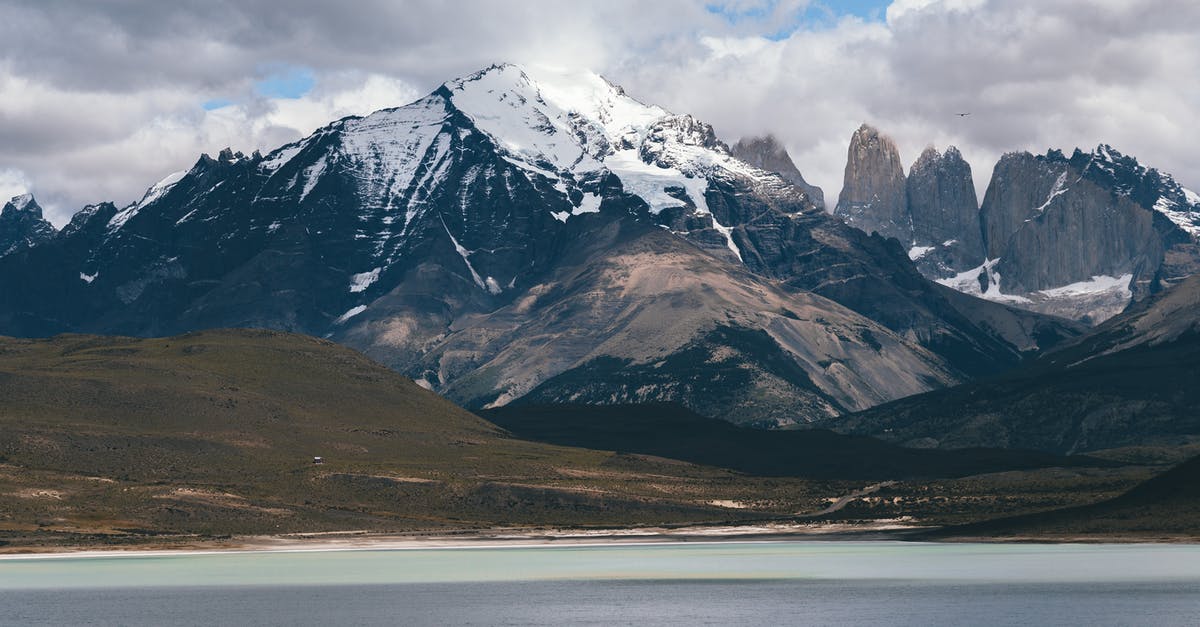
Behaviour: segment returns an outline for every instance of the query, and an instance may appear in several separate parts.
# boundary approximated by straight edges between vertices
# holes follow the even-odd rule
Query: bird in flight
[[[965,117],[970,115],[970,112],[965,112],[967,113],[956,113],[957,116],[961,117]]]

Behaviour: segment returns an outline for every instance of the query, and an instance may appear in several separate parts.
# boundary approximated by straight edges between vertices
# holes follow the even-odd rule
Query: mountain
[[[957,149],[950,147],[942,154],[928,147],[904,176],[895,143],[876,129],[864,124],[851,137],[844,190],[836,213],[853,226],[899,240],[925,276],[962,292],[1025,309],[1095,324],[1121,312],[1125,307],[1200,270],[1200,198],[1165,175],[1103,144],[1089,153],[1077,149],[1069,158],[1057,149],[1038,156],[1027,153],[1006,153],[996,165],[981,206],[977,205],[970,168]]]
[[[0,257],[44,243],[54,238],[56,231],[50,223],[43,218],[41,208],[30,193],[14,197],[0,209]]]
[[[834,213],[851,225],[869,233],[876,232],[885,237],[898,239],[906,245],[911,239],[913,224],[908,210],[905,179],[898,149],[894,141],[871,126],[864,124],[851,136],[842,190]]]
[[[963,296],[923,279],[901,247],[848,227],[816,207],[805,193],[781,177],[734,158],[707,123],[639,102],[597,75],[547,72],[535,79],[517,66],[500,65],[448,83],[410,105],[337,121],[266,155],[222,151],[154,184],[140,201],[121,208],[108,204],[89,205],[53,239],[0,259],[0,333],[34,337],[67,331],[152,336],[230,326],[298,331],[346,343],[471,408],[500,405],[530,394],[540,402],[679,402],[713,417],[765,425],[791,424],[850,411],[1006,369],[1078,332],[1068,323]]]
[[[845,433],[874,435],[890,441],[912,445],[951,448],[974,446],[1002,446],[1068,453],[1138,445],[1173,446],[1200,441],[1200,391],[1193,383],[1200,379],[1200,276],[1194,276],[1134,306],[1131,310],[1100,325],[1094,331],[1007,374],[901,400],[829,422],[829,426]]]
[[[818,210],[825,210],[824,194],[822,189],[806,181],[785,149],[773,135],[743,138],[731,147],[730,153],[734,157],[759,169],[779,174],[787,181],[803,191]]]
[[[942,154],[931,146],[925,149],[911,167],[906,182],[907,203],[912,225],[910,256],[924,275],[938,277],[979,266],[985,261],[982,233],[979,227],[978,204],[970,166],[955,147],[951,146]]]
[[[1134,536],[1144,539],[1148,537],[1195,539],[1196,531],[1200,526],[1200,457],[1194,457],[1114,498],[1093,504],[943,528],[925,535],[930,539],[982,537],[992,538],[1041,538],[1062,537],[1073,539],[1084,537],[1100,537],[1107,541]]]
[[[897,145],[891,138],[870,125],[863,124],[851,137],[845,174],[845,184],[835,214],[856,228],[898,240],[923,274],[932,279],[945,278],[978,266],[986,260],[979,220],[979,208],[970,167],[956,147],[949,146],[943,154],[932,146],[927,147],[912,165],[908,175],[904,174]]]
[[[949,280],[985,297],[1006,300],[1027,308],[1096,323],[1122,311],[1133,300],[1139,300],[1199,270],[1200,254],[1196,238],[1200,233],[1200,200],[1177,184],[1170,176],[1146,167],[1103,144],[1088,154],[1077,149],[1070,158],[1055,150],[1041,157],[1019,152],[1006,155],[997,164],[980,212],[988,263]]]

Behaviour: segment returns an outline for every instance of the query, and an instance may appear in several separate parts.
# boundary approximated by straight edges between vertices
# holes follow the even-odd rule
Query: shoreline
[[[772,542],[809,540],[816,541],[899,541],[903,535],[930,528],[884,522],[877,524],[787,524],[775,523],[752,525],[605,528],[601,529],[539,528],[502,528],[439,532],[395,532],[345,531],[246,536],[210,540],[193,538],[117,546],[102,544],[47,546],[0,546],[0,561],[19,559],[250,553],[388,550],[482,549],[575,546],[657,545],[695,543]]]
[[[1134,535],[1094,536],[1037,536],[929,538],[913,537],[936,528],[886,521],[860,524],[787,524],[779,523],[752,525],[617,528],[586,530],[577,529],[505,528],[438,533],[420,532],[383,533],[364,531],[322,532],[158,542],[120,546],[90,544],[73,546],[0,547],[0,562],[15,560],[131,557],[156,557],[230,554],[468,549],[505,549],[567,547],[642,546],[689,544],[797,542],[912,542],[942,544],[1200,544],[1200,537]]]

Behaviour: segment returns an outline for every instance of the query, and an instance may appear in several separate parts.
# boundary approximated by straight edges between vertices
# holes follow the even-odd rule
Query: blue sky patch
[[[821,5],[839,16],[854,15],[869,21],[883,21],[886,16],[886,9],[891,4],[891,0],[817,0],[810,5],[809,12],[813,11],[817,5]]]
[[[257,94],[268,98],[297,99],[307,94],[313,87],[315,83],[313,72],[308,68],[297,66],[282,66],[284,67],[273,68],[266,77],[256,82],[254,87]]]
[[[883,21],[886,16],[886,10],[892,0],[813,0],[803,10],[796,13],[788,24],[771,32],[763,33],[764,37],[776,41],[785,39],[803,27],[818,27],[833,26],[837,20],[848,15],[853,15],[868,21]],[[769,18],[778,4],[776,0],[769,0],[763,3],[743,9],[737,7],[735,3],[713,2],[705,6],[707,11],[722,18],[732,26]]]
[[[220,109],[231,105],[234,103],[228,99],[220,98],[204,101],[201,106],[204,110],[209,111]]]

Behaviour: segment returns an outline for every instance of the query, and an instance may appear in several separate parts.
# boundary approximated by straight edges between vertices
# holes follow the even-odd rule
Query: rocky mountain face
[[[979,223],[979,209],[970,166],[955,147],[951,146],[942,154],[932,147],[927,147],[912,166],[906,181],[907,204],[912,224],[911,255],[925,276],[940,277],[955,274],[959,271],[979,266],[985,259],[983,236]]]
[[[851,137],[845,174],[845,185],[835,213],[856,228],[899,240],[924,275],[933,278],[943,278],[980,265],[984,261],[983,236],[979,225],[978,206],[970,167],[956,147],[950,146],[944,154],[929,146],[911,167],[908,177],[904,174],[897,147],[893,140],[865,123]]]
[[[1132,300],[1139,300],[1200,269],[1196,237],[1200,232],[1200,204],[1166,175],[1145,167],[1103,144],[1089,154],[1078,150],[1069,158],[1054,150],[1041,157],[1019,152],[1005,155],[996,167],[980,213],[989,262],[977,273],[958,277],[952,280],[978,292],[1032,309],[1096,323],[1121,312]]]
[[[834,213],[851,225],[868,233],[876,232],[885,237],[895,238],[906,244],[911,240],[912,222],[908,211],[905,179],[898,149],[894,141],[871,126],[864,124],[851,136],[841,195]]]
[[[1030,364],[1000,376],[904,399],[830,422],[831,427],[848,433],[877,435],[883,439],[919,446],[952,448],[990,445],[1067,453],[1125,446],[1172,446],[1200,441],[1200,392],[1194,384],[1200,374],[1200,276],[1194,276],[1133,305],[1129,311],[1108,320],[1088,334],[1046,354]]]
[[[730,148],[732,156],[760,169],[778,174],[804,192],[816,208],[824,211],[825,205],[823,189],[806,181],[785,149],[774,136],[769,134],[761,137],[742,138]]]
[[[120,208],[105,203],[86,207],[54,238],[0,258],[0,334],[34,336],[70,331],[159,336],[212,327],[263,327],[324,336],[357,348],[423,384],[473,408],[515,401],[612,403],[676,401],[707,415],[745,423],[780,425],[832,416],[1003,369],[1078,332],[1069,324],[957,294],[922,278],[901,246],[851,228],[817,208],[802,188],[735,158],[706,123],[636,101],[595,74],[545,74],[535,78],[509,64],[451,81],[413,104],[338,121],[264,156],[223,151],[153,185],[139,202]]]
[[[896,162],[895,144],[864,124],[852,137],[846,171],[847,188],[837,212],[851,225],[901,240],[923,275],[962,292],[1026,309],[1094,324],[1115,315],[1130,304],[1200,270],[1200,198],[1179,186],[1170,176],[1148,168],[1104,144],[1088,154],[1077,149],[1069,158],[1057,150],[1038,157],[1025,152],[1005,155],[996,166],[981,206],[977,206],[970,168],[957,149],[925,149],[905,178]],[[879,200],[895,197],[899,180],[906,188],[904,205]]]
[[[43,218],[41,208],[31,194],[23,194],[13,198],[0,209],[0,257],[41,244],[54,238],[56,231],[52,225]]]

